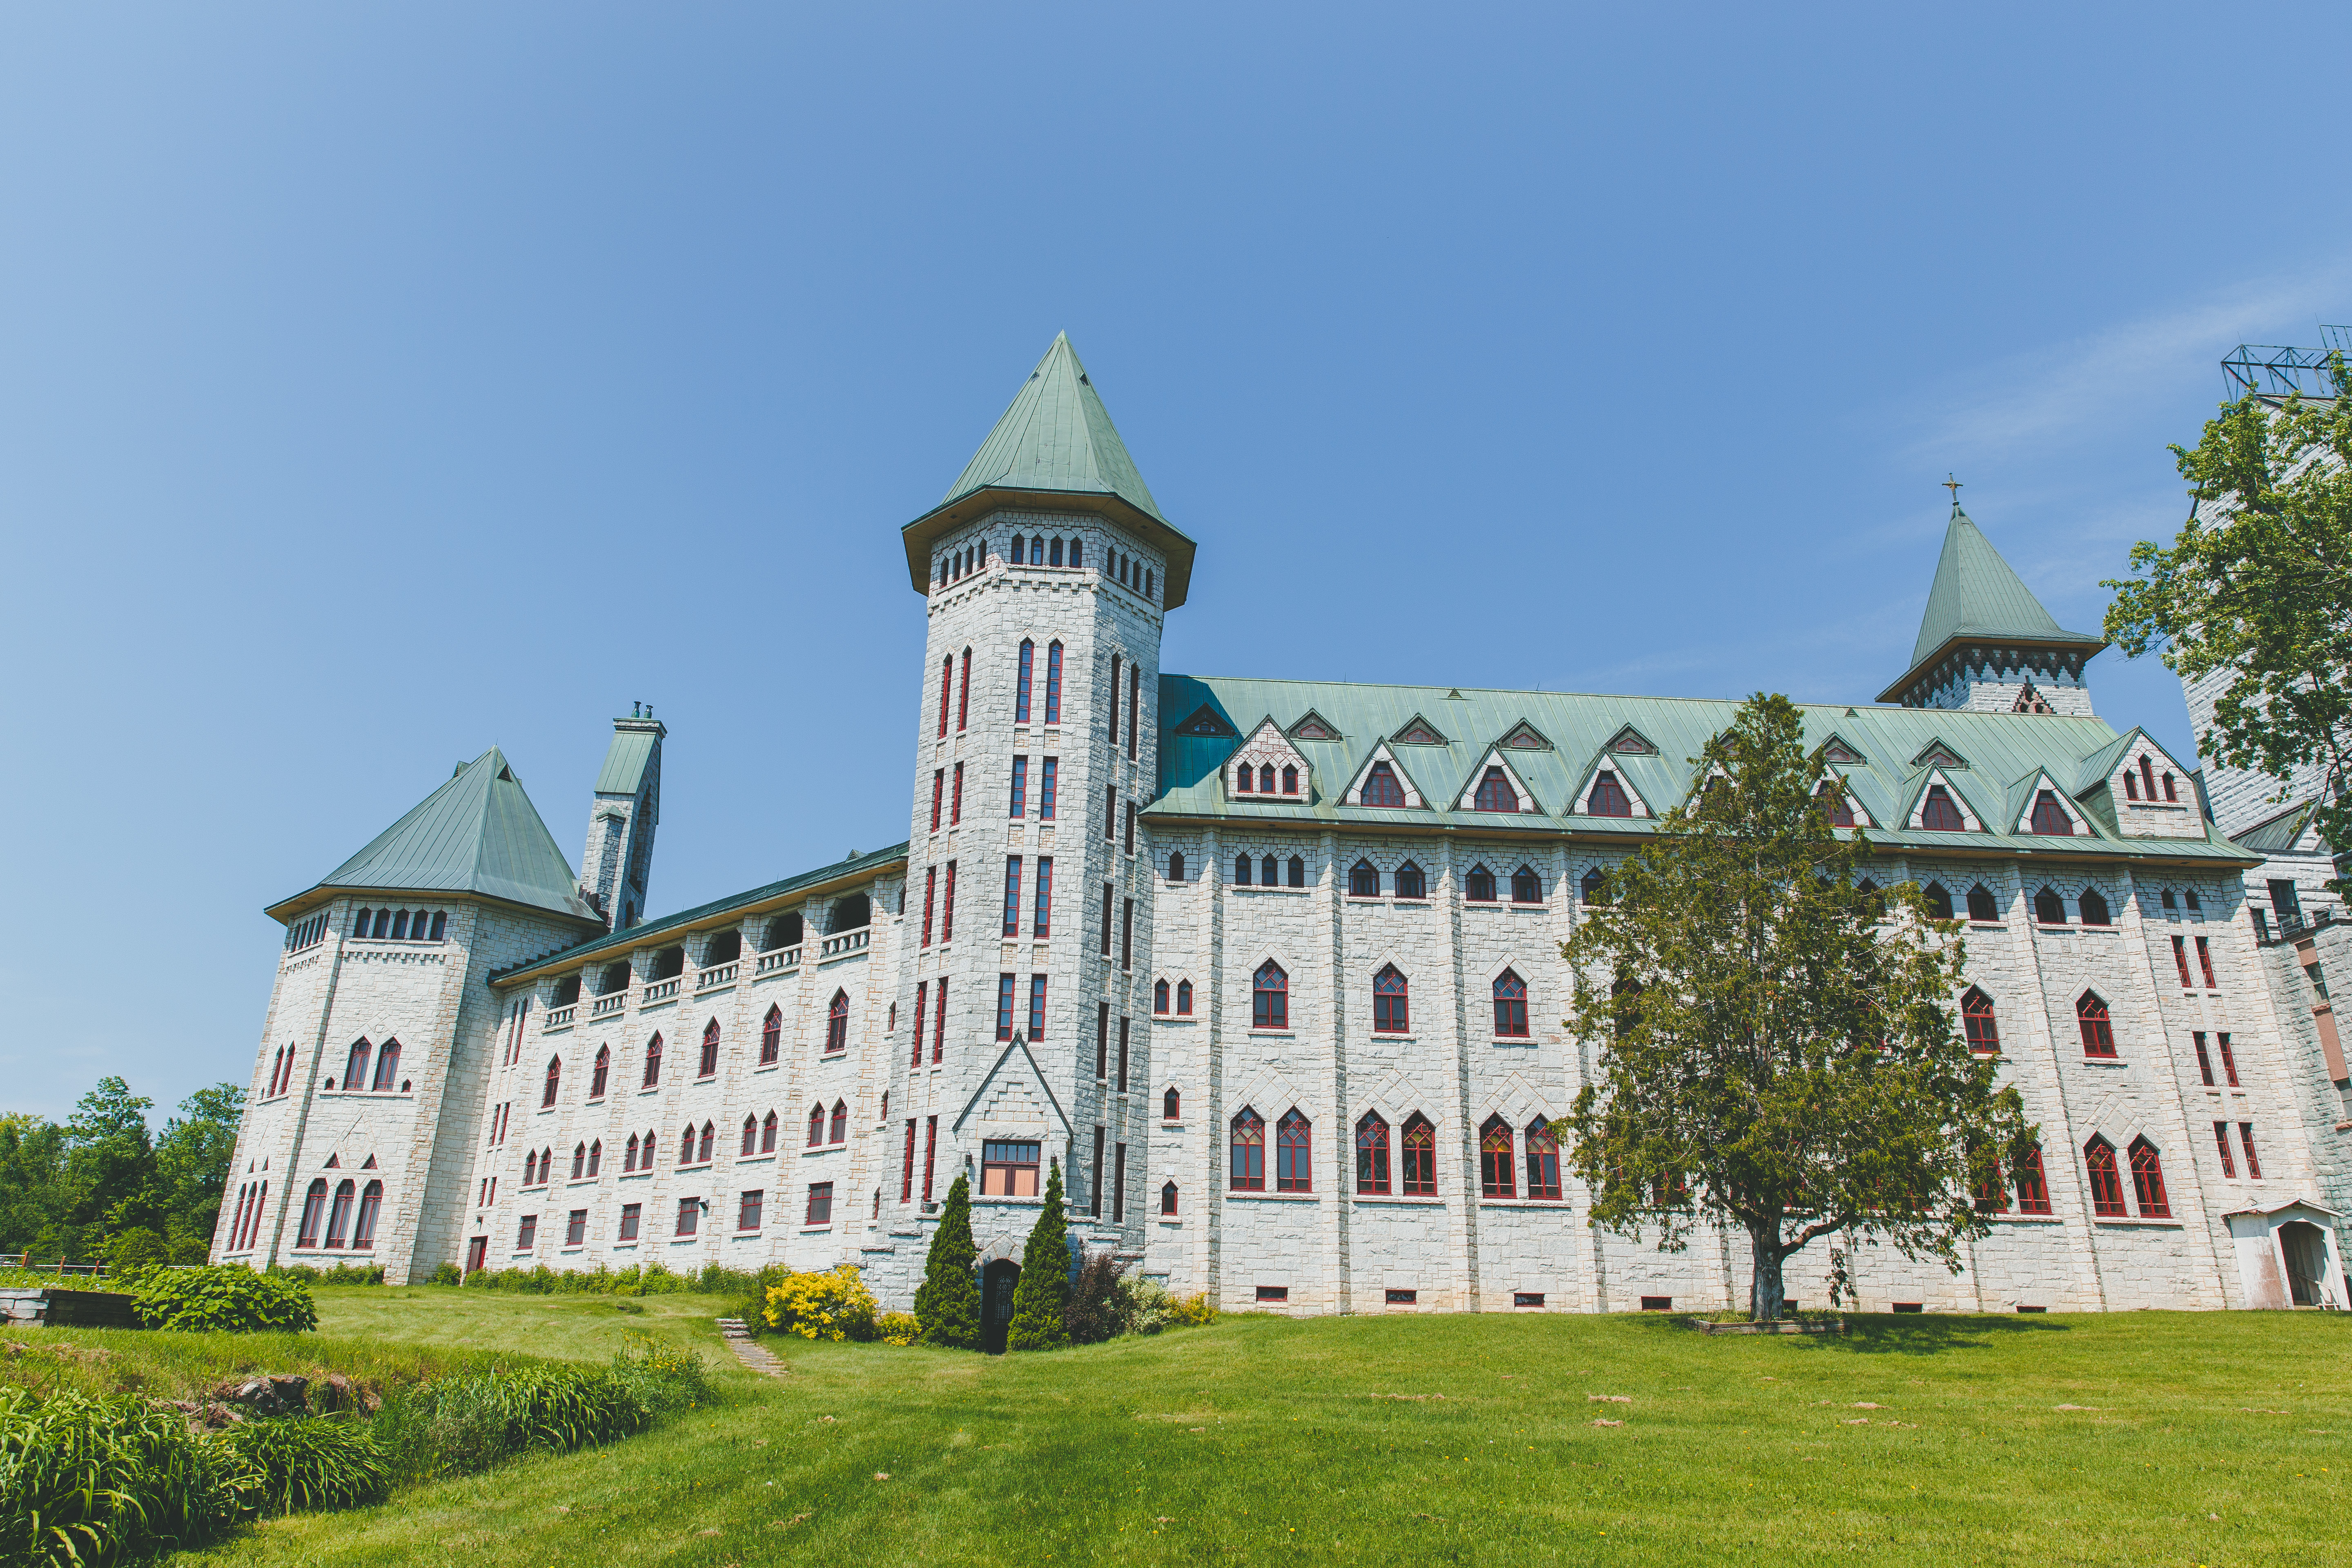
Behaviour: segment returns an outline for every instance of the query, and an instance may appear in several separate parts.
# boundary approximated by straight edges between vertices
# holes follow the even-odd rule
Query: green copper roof
[[[984,488],[1118,495],[1162,523],[1166,522],[1066,334],[1058,335],[943,500],[941,505]]]
[[[1963,510],[1955,505],[1913,657],[1915,667],[1957,638],[2105,645],[2103,637],[2063,629]]]
[[[1575,805],[1595,768],[1606,766],[1654,814],[1672,809],[1691,787],[1691,759],[1735,717],[1739,704],[1729,700],[1161,676],[1160,795],[1146,810],[1150,818],[1217,818],[1228,832],[1277,831],[1279,824],[1315,833],[1339,826],[1474,834],[1482,838],[1643,838],[1654,828],[1653,820],[1578,815]],[[2097,718],[1837,705],[1802,706],[1808,746],[1836,737],[1861,761],[1836,769],[1876,824],[1867,835],[1885,847],[2081,858],[2114,856],[2242,865],[2248,857],[2219,834],[2180,838],[2119,837],[2108,824],[2064,839],[2014,834],[2013,782],[2040,776],[2096,784],[2083,763],[2115,748],[2116,732]],[[1307,789],[1294,802],[1228,792],[1222,766],[1266,716],[1289,735],[1311,710],[1336,740],[1290,739],[1311,770]],[[1419,713],[1444,734],[1445,745],[1391,744],[1390,752],[1429,803],[1426,810],[1349,807],[1340,797],[1377,747]],[[1914,832],[1903,826],[1933,767],[1937,768],[1989,832],[1965,834]],[[1536,801],[1531,814],[1486,813],[1459,807],[1496,747]],[[1217,734],[1187,732],[1202,708],[1223,721]],[[1629,728],[1655,750],[1614,750]],[[1956,759],[1948,766],[1935,760],[1938,749]]]
[[[318,889],[354,888],[477,893],[602,924],[577,895],[574,874],[499,749],[493,746],[316,885]]]
[[[595,795],[636,795],[643,782],[646,768],[657,751],[664,729],[650,721],[615,720],[616,730],[594,787]]]

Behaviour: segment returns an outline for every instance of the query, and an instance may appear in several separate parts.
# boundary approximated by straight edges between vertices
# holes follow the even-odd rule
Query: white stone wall
[[[1970,647],[1947,661],[1906,705],[1957,710],[2012,712],[2027,684],[2060,716],[2095,717],[2090,693],[2078,663],[2062,663],[2044,654]]]
[[[2285,809],[2294,803],[2312,799],[2325,791],[2325,768],[2316,762],[2301,766],[2284,783],[2266,774],[2223,765],[2205,751],[2205,743],[2217,701],[2235,681],[2235,672],[2224,669],[2182,684],[2192,731],[2198,741],[2205,792],[2215,820],[2224,835],[2234,836]]]

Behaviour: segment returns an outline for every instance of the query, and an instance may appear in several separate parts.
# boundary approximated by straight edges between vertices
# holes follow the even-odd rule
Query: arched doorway
[[[1013,1297],[1020,1271],[1018,1263],[1002,1259],[986,1264],[982,1272],[982,1327],[983,1350],[989,1354],[1001,1354],[1006,1352],[1007,1333],[1013,1311]]]

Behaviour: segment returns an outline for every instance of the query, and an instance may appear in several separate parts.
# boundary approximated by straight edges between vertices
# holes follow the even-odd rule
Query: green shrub
[[[358,1505],[380,1500],[390,1487],[391,1469],[367,1426],[337,1417],[313,1415],[250,1420],[227,1428],[219,1440],[243,1463],[253,1483],[248,1496],[252,1507],[266,1515]]]
[[[649,1334],[631,1332],[632,1346],[613,1357],[612,1373],[649,1411],[660,1415],[717,1404],[717,1394],[702,1358],[694,1352],[668,1345]]]
[[[257,1273],[237,1265],[195,1268],[155,1269],[143,1274],[131,1292],[135,1309],[145,1327],[179,1330],[238,1331],[312,1330],[316,1325],[316,1312],[307,1286],[297,1280]]]
[[[164,1237],[153,1229],[134,1226],[119,1233],[107,1243],[105,1249],[109,1275],[121,1282],[128,1282],[148,1268],[170,1263],[171,1248]]]
[[[132,1395],[92,1395],[68,1390],[41,1400],[22,1387],[0,1387],[0,1563],[102,1564],[201,1541],[244,1512],[246,1477],[226,1449],[192,1435],[181,1415]]]
[[[976,1250],[971,1229],[968,1178],[959,1173],[949,1189],[927,1254],[924,1283],[918,1289],[914,1307],[924,1343],[950,1348],[975,1349],[980,1346],[981,1298],[975,1272]]]
[[[1070,1296],[1069,1260],[1062,1179],[1058,1162],[1050,1162],[1044,1204],[1025,1245],[1006,1337],[1007,1349],[1016,1351],[1043,1350],[1062,1347],[1071,1342],[1064,1314]]]
[[[1171,1307],[1168,1321],[1169,1326],[1203,1326],[1213,1323],[1219,1316],[1219,1311],[1204,1291],[1190,1297],[1175,1300]]]
[[[333,1267],[325,1270],[310,1265],[289,1265],[274,1266],[268,1271],[272,1277],[297,1281],[306,1284],[347,1285],[381,1285],[383,1281],[384,1270],[382,1266],[353,1265],[339,1262]]]
[[[900,1347],[912,1346],[920,1334],[920,1322],[912,1313],[893,1311],[878,1314],[875,1322],[877,1336],[883,1342]]]
[[[462,1275],[459,1268],[455,1262],[444,1261],[435,1269],[428,1283],[438,1286],[457,1286],[461,1282]]]
[[[869,1341],[876,1336],[875,1300],[855,1265],[844,1264],[829,1271],[790,1274],[767,1289],[762,1315],[769,1328],[813,1340],[835,1341]]]

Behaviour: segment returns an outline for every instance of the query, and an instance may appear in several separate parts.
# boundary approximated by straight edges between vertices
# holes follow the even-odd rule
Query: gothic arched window
[[[1235,793],[1255,793],[1255,768],[1244,761],[1237,766],[1235,772]]]
[[[1303,857],[1293,855],[1287,862],[1287,886],[1294,888],[1304,888],[1306,884],[1305,878],[1306,866]]]
[[[1255,972],[1253,981],[1253,1027],[1260,1029],[1287,1029],[1287,981],[1286,972],[1270,959]]]
[[[1304,1193],[1311,1191],[1311,1122],[1295,1106],[1279,1120],[1276,1129],[1276,1191]]]
[[[1192,1013],[1192,1002],[1193,998],[1192,983],[1188,979],[1178,982],[1176,1012],[1178,1016],[1190,1016]]]
[[[346,1179],[337,1184],[329,1220],[325,1246],[330,1248],[340,1248],[345,1246],[346,1234],[355,1200],[356,1186],[353,1181]]]
[[[1286,795],[1296,795],[1299,793],[1298,772],[1294,764],[1285,766],[1282,770],[1282,792]]]
[[[1434,1196],[1437,1193],[1433,1125],[1425,1118],[1416,1112],[1405,1121],[1402,1142],[1402,1194],[1407,1196]]]
[[[2060,805],[2053,791],[2043,789],[2038,792],[2031,817],[2031,831],[2036,835],[2069,837],[2075,833],[2071,816]]]
[[[707,1024],[702,1038],[698,1076],[705,1078],[714,1076],[717,1072],[721,1033],[720,1026],[715,1018]]]
[[[696,1131],[690,1121],[682,1128],[678,1163],[681,1167],[695,1163]]]
[[[1181,1093],[1175,1087],[1171,1086],[1163,1093],[1163,1121],[1173,1121],[1181,1119]]]
[[[658,1085],[663,1047],[662,1036],[658,1032],[652,1036],[646,1047],[642,1087],[650,1089]]]
[[[1527,1037],[1529,1034],[1526,983],[1514,970],[1507,968],[1492,984],[1496,1036],[1502,1037]]]
[[[1376,1033],[1401,1034],[1409,1032],[1409,997],[1407,978],[1392,965],[1386,965],[1374,976],[1373,1028]]]
[[[1486,771],[1473,798],[1475,809],[1486,812],[1515,813],[1518,811],[1518,797],[1501,766],[1490,766]]]
[[[352,1045],[342,1086],[347,1090],[357,1090],[364,1088],[373,1054],[373,1045],[364,1037]]]
[[[763,1018],[760,1060],[761,1066],[775,1064],[780,1059],[782,1015],[780,1006],[772,1005]]]
[[[1482,863],[1472,866],[1465,879],[1465,896],[1467,901],[1494,902],[1496,898],[1496,884],[1493,872]]]
[[[848,1109],[845,1100],[836,1100],[831,1114],[828,1142],[837,1144],[845,1142],[847,1138]]]
[[[2134,1140],[2128,1150],[2133,1178],[2135,1201],[2139,1215],[2144,1218],[2169,1218],[2169,1208],[2158,1150],[2144,1136]]]
[[[1173,1216],[1177,1215],[1179,1194],[1176,1184],[1172,1180],[1164,1183],[1160,1194],[1160,1214],[1164,1216]]]
[[[1512,879],[1512,899],[1515,903],[1533,904],[1544,901],[1540,878],[1530,867],[1524,864],[1515,871]]]
[[[2076,1004],[2078,1029],[2086,1057],[2112,1058],[2117,1056],[2107,1005],[2095,992],[2085,991]]]
[[[1365,898],[1378,898],[1380,894],[1380,872],[1368,859],[1360,858],[1349,870],[1349,897]]]
[[[372,1250],[382,1202],[383,1187],[381,1181],[372,1181],[361,1192],[351,1243],[352,1250]]]
[[[2096,889],[2085,888],[2078,898],[2082,923],[2086,926],[2107,926],[2111,924],[2110,910],[2104,898]]]
[[[763,1153],[775,1152],[778,1138],[779,1120],[775,1111],[770,1110],[761,1121],[760,1152]]]
[[[740,1156],[751,1156],[757,1151],[758,1122],[755,1115],[747,1114],[741,1128]]]
[[[1264,1191],[1265,1184],[1265,1128],[1263,1119],[1251,1107],[1244,1106],[1233,1118],[1230,1129],[1229,1184],[1234,1191]]]
[[[1481,1128],[1480,1148],[1481,1195],[1487,1198],[1516,1198],[1517,1190],[1514,1164],[1515,1142],[1512,1127],[1497,1114],[1490,1118]]]
[[[327,1200],[328,1184],[322,1177],[313,1181],[308,1188],[298,1230],[297,1247],[313,1247],[318,1246]]]
[[[1167,879],[1171,883],[1180,883],[1184,880],[1185,862],[1181,850],[1171,852],[1168,862]]]
[[[1025,638],[1019,644],[1016,685],[1014,722],[1024,725],[1030,721],[1032,688],[1035,648],[1032,640]],[[1019,537],[1015,535],[1015,551],[1019,551]]]
[[[1248,886],[1252,884],[1253,859],[1248,854],[1241,854],[1235,858],[1233,881],[1235,886]]]
[[[560,1087],[561,1070],[560,1056],[552,1056],[548,1065],[545,1077],[542,1099],[542,1109],[551,1107],[555,1104]]]
[[[1396,896],[1401,899],[1419,900],[1427,898],[1425,876],[1421,868],[1412,860],[1407,860],[1400,865],[1396,873]]]
[[[1961,1009],[1966,1040],[1970,1049],[1979,1054],[1999,1054],[2000,1047],[1994,1004],[1986,993],[1972,985],[1961,997]]]
[[[1166,1015],[1170,1012],[1171,984],[1164,979],[1155,982],[1153,1010],[1156,1015]]]
[[[845,991],[837,990],[829,1004],[825,1051],[831,1053],[845,1050],[848,1016],[848,1000]]]
[[[1360,795],[1361,805],[1370,807],[1402,808],[1406,804],[1406,797],[1401,784],[1389,763],[1382,761],[1374,763],[1365,779]]]
[[[1360,1194],[1387,1195],[1391,1189],[1390,1125],[1376,1112],[1368,1112],[1359,1121],[1356,1131],[1356,1153],[1358,1191]]]
[[[1526,1131],[1527,1177],[1527,1196],[1532,1200],[1559,1201],[1561,1197],[1558,1140],[1549,1123],[1539,1117],[1529,1123]]]
[[[824,1141],[824,1108],[821,1102],[813,1106],[808,1115],[806,1146],[813,1148],[822,1146]]]
[[[388,1092],[397,1087],[397,1072],[401,1056],[401,1046],[397,1039],[388,1039],[379,1050],[374,1078],[372,1086],[375,1092]]]
[[[1923,889],[1923,899],[1931,915],[1939,920],[1951,920],[1954,916],[1954,908],[1949,891],[1938,881],[1931,881]]]
[[[708,1120],[702,1126],[698,1152],[698,1163],[707,1163],[712,1160],[715,1151],[715,1125]]]
[[[1262,885],[1269,887],[1279,886],[1279,869],[1276,858],[1272,855],[1267,855],[1263,858],[1260,868],[1260,879]]]
[[[2000,919],[1995,895],[1981,882],[1971,886],[1967,898],[1969,919],[1973,921],[1994,922]]]
[[[633,1173],[637,1167],[640,1139],[634,1133],[629,1136],[625,1148],[624,1173]]]
[[[575,1143],[575,1148],[572,1155],[569,1179],[575,1181],[582,1179],[585,1169],[586,1147],[584,1142]]]
[[[2084,1146],[2085,1162],[2095,1215],[2102,1217],[2124,1216],[2127,1215],[2115,1150],[2105,1139],[2095,1135]]]
[[[1581,880],[1580,887],[1581,901],[1589,906],[1606,903],[1607,883],[1605,875],[1597,866],[1588,869]]]
[[[589,1099],[593,1100],[604,1098],[606,1093],[610,1065],[610,1053],[608,1046],[601,1046],[593,1062]]]
[[[1275,770],[1272,764],[1262,764],[1259,769],[1259,793],[1269,795],[1275,793]]]
[[[2047,925],[2063,925],[2067,923],[2067,917],[2063,899],[2046,884],[2035,894],[2034,902],[2037,922]]]

